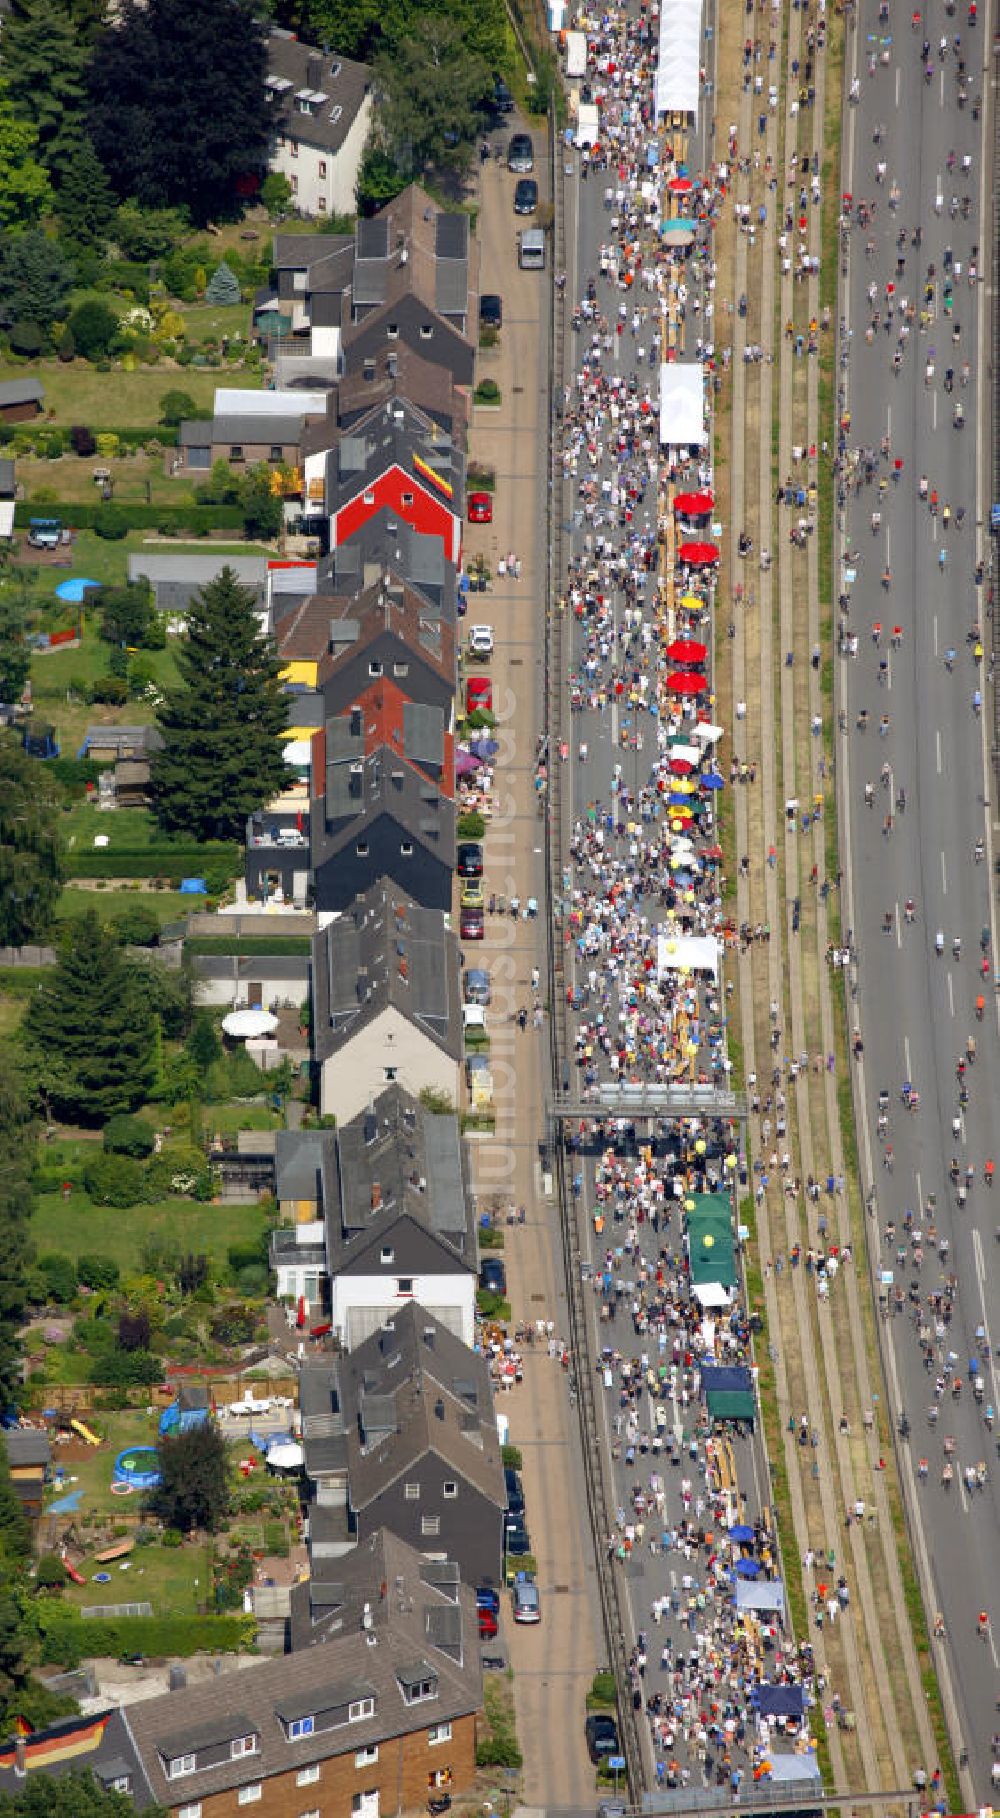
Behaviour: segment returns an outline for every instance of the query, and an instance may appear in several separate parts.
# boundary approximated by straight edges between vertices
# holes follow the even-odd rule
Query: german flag
[[[454,491],[451,482],[438,472],[415,451],[412,458],[415,471],[432,484],[449,500],[453,499]]]
[[[110,1718],[110,1711],[93,1717],[71,1718],[57,1722],[44,1731],[33,1731],[22,1717],[16,1723],[17,1735],[25,1740],[24,1766],[28,1771],[85,1757],[100,1746]],[[9,1745],[0,1745],[0,1786],[3,1774],[17,1769],[17,1747]]]

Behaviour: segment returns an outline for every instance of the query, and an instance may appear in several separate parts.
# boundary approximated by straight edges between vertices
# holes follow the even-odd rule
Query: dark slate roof
[[[297,413],[279,415],[245,414],[216,415],[211,426],[211,443],[219,445],[238,445],[265,444],[269,446],[284,445],[298,445],[302,431],[303,417]]]
[[[313,1047],[316,1060],[323,1061],[355,1039],[377,1015],[392,1006],[443,1051],[459,1061],[462,1049],[458,946],[455,934],[446,928],[443,912],[417,906],[398,886],[383,878],[316,936],[313,943],[314,1008]]]
[[[16,490],[16,468],[14,459],[4,458],[0,460],[0,497],[12,498]]]
[[[6,1449],[9,1464],[11,1468],[26,1468],[49,1465],[51,1459],[51,1446],[47,1433],[33,1428],[15,1428],[0,1433],[0,1440]]]
[[[316,587],[342,595],[349,595],[373,584],[384,570],[393,569],[411,586],[439,607],[452,625],[456,617],[456,569],[446,558],[441,537],[423,535],[386,507],[373,514],[355,536],[335,549],[329,558],[320,563]]]
[[[0,384],[0,408],[16,405],[27,402],[36,402],[40,404],[44,401],[44,388],[39,378],[25,377]]]
[[[360,825],[387,815],[419,846],[453,865],[456,816],[454,804],[426,774],[383,745],[365,756],[363,727],[357,736],[352,730],[350,714],[327,722],[325,774],[321,785],[326,793],[313,803],[311,842],[313,870],[328,862],[348,839],[356,839]]]
[[[396,1085],[388,1086],[369,1107],[337,1131],[336,1172],[330,1176],[324,1202],[328,1262],[331,1275],[349,1269],[360,1272],[371,1266],[371,1249],[403,1215],[447,1245],[453,1255],[440,1257],[439,1269],[476,1268],[476,1245],[473,1209],[465,1175],[465,1154],[456,1113],[433,1113]]]
[[[425,414],[404,398],[396,397],[376,406],[353,424],[349,434],[342,434],[330,451],[327,462],[328,499],[337,508],[396,463],[412,476],[414,484],[455,513],[461,513],[465,481],[465,457]],[[451,500],[413,468],[414,455],[420,458],[454,488]]]
[[[153,1803],[151,1787],[131,1734],[128,1711],[114,1708],[59,1720],[25,1739],[28,1772],[33,1780],[40,1776],[59,1778],[73,1770],[88,1769],[102,1786],[109,1787],[117,1780],[126,1779],[136,1810],[143,1811]],[[17,1799],[25,1781],[15,1773],[15,1744],[12,1738],[0,1745],[0,1792]]]
[[[127,1716],[156,1798],[173,1810],[186,1799],[198,1801],[390,1740],[479,1711],[483,1702],[474,1591],[461,1589],[462,1648],[436,1646],[425,1612],[442,1605],[442,1593],[421,1580],[421,1555],[392,1537],[375,1535],[341,1565],[351,1620],[334,1607],[327,1622],[314,1629],[308,1617],[298,1627],[303,1645],[297,1652],[220,1675],[209,1688],[198,1686],[131,1704]],[[260,1738],[257,1752],[168,1782],[163,1766],[172,1748],[183,1754],[192,1733],[201,1726],[209,1700],[216,1726],[226,1729],[243,1722]],[[373,1718],[316,1729],[312,1734],[289,1741],[281,1713],[307,1715],[323,1711],[323,1694],[362,1687],[376,1701]],[[429,1675],[437,1680],[437,1696],[414,1707],[404,1704],[400,1679],[417,1658],[427,1658]]]
[[[343,1633],[363,1629],[379,1638],[397,1626],[397,1616],[405,1617],[412,1640],[411,1653],[400,1657],[400,1669],[407,1667],[418,1650],[427,1656],[432,1672],[447,1671],[438,1654],[454,1665],[462,1665],[466,1657],[478,1654],[476,1616],[471,1604],[473,1593],[461,1584],[457,1566],[449,1560],[429,1562],[387,1528],[380,1528],[369,1538],[334,1560],[312,1559],[312,1579],[292,1590],[292,1652]],[[319,1515],[326,1512],[314,1504],[310,1511],[310,1538]]]
[[[321,686],[342,664],[352,661],[357,654],[386,633],[391,633],[409,653],[425,661],[448,687],[454,688],[455,670],[454,634],[436,605],[420,595],[390,570],[379,575],[372,585],[353,595],[316,594],[300,602],[296,610],[281,620],[279,649],[283,660],[304,659],[319,662]],[[413,697],[417,691],[409,686],[407,692]]]
[[[178,433],[178,447],[210,447],[213,441],[213,420],[185,419],[180,422]]]
[[[268,38],[268,94],[273,96],[272,106],[275,130],[336,156],[347,137],[371,88],[372,72],[368,66],[338,56],[332,57],[274,27]],[[307,92],[316,97],[308,114],[300,111],[297,95]],[[288,82],[287,89],[277,86]]]
[[[347,1444],[350,1506],[357,1512],[367,1508],[416,1461],[431,1451],[500,1508],[506,1507],[506,1494],[488,1365],[483,1355],[473,1352],[423,1307],[412,1301],[393,1313],[392,1320],[351,1352],[339,1356],[337,1370]]]
[[[356,320],[360,312],[379,308],[411,293],[436,313],[462,325],[474,315],[474,296],[478,275],[478,251],[471,237],[469,217],[463,212],[443,212],[420,185],[412,184],[371,219],[362,219],[357,225],[355,272],[352,299]]]
[[[276,1133],[275,1155],[276,1171],[276,1192],[279,1200],[315,1200],[319,1206],[323,1201],[323,1173],[335,1167],[335,1137],[333,1132],[322,1130],[281,1130]]]

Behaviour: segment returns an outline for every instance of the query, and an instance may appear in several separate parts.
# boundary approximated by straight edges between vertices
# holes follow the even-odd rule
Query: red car
[[[498,1622],[496,1613],[492,1610],[480,1607],[478,1611],[479,1627],[479,1639],[494,1639],[498,1633]]]
[[[470,714],[479,709],[492,710],[492,681],[487,677],[470,676],[466,684],[466,713]]]
[[[460,939],[465,940],[482,941],[485,937],[484,911],[480,907],[465,907],[460,909]]]
[[[485,491],[477,491],[468,493],[467,504],[467,514],[469,523],[486,524],[491,523],[493,518],[493,502],[492,495]]]

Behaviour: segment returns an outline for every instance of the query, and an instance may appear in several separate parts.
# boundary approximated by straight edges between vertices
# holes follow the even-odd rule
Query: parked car
[[[534,213],[538,205],[538,185],[536,180],[532,178],[520,178],[515,186],[513,204],[515,214],[521,216],[530,215]]]
[[[484,892],[481,878],[467,878],[463,880],[461,894],[461,907],[484,909]]]
[[[479,1285],[482,1290],[495,1294],[506,1295],[506,1280],[505,1267],[503,1261],[495,1257],[487,1257],[481,1264],[479,1274]]]
[[[538,1588],[531,1573],[518,1572],[512,1590],[513,1618],[515,1622],[528,1624],[540,1622],[540,1598]]]
[[[495,1614],[499,1614],[500,1606],[500,1598],[498,1590],[492,1586],[484,1584],[477,1586],[476,1591],[477,1608],[491,1611]]]
[[[523,1519],[525,1504],[522,1482],[518,1472],[510,1466],[504,1468],[505,1485],[507,1498],[507,1508],[510,1513]]]
[[[492,495],[486,491],[473,491],[468,494],[467,507],[467,514],[469,523],[487,524],[491,523],[493,518],[493,504]]]
[[[486,1033],[486,1013],[484,1008],[478,1005],[465,1003],[462,1008],[463,1032],[467,1034]]]
[[[529,1554],[531,1550],[530,1539],[522,1520],[506,1526],[505,1532],[505,1546],[507,1553],[513,1557],[523,1557]]]
[[[497,1636],[499,1626],[497,1613],[491,1609],[479,1606],[478,1615],[479,1635],[480,1639],[492,1639]]]
[[[492,711],[492,681],[487,677],[478,677],[472,676],[467,679],[466,686],[466,713],[470,714],[477,710],[484,709],[488,711]]]
[[[534,169],[532,140],[528,134],[519,132],[513,135],[508,145],[507,164],[510,171],[519,175],[529,173]]]
[[[585,1724],[585,1738],[591,1760],[596,1766],[604,1757],[620,1754],[620,1744],[616,1721],[612,1716],[602,1713],[591,1713],[587,1718]]]
[[[478,658],[488,658],[493,654],[495,643],[493,627],[482,624],[474,624],[469,628],[467,642],[469,653]]]
[[[508,114],[512,112],[514,107],[514,100],[507,84],[501,77],[497,76],[494,80],[494,87],[492,101],[493,108],[497,113]]]
[[[466,1002],[487,1007],[491,1001],[491,986],[488,972],[481,968],[468,968],[464,975],[464,997]]]
[[[483,873],[483,847],[477,842],[466,842],[459,845],[457,851],[457,871],[460,878],[480,878]]]
[[[484,918],[483,908],[461,908],[460,913],[460,936],[461,940],[482,941],[485,935]]]
[[[486,293],[480,298],[479,315],[480,327],[502,328],[502,299],[500,295],[495,293]]]

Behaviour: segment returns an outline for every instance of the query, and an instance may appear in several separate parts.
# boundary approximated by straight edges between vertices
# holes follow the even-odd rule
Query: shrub
[[[171,389],[164,394],[160,403],[160,420],[165,425],[173,427],[179,425],[182,420],[197,417],[197,407],[191,395],[181,389]]]
[[[123,540],[130,528],[127,517],[122,509],[111,504],[103,504],[96,513],[93,524],[93,528],[96,534],[106,540]]]
[[[92,1367],[92,1378],[95,1385],[116,1387],[150,1387],[160,1382],[162,1377],[162,1366],[158,1359],[143,1350],[129,1352],[118,1350],[112,1350],[95,1357]]]
[[[498,404],[502,398],[500,388],[496,381],[491,378],[484,378],[477,386],[474,394],[475,402],[481,403]]]
[[[31,320],[21,319],[14,323],[9,332],[10,346],[15,353],[31,358],[40,354],[45,345],[46,337],[39,325]]]
[[[124,678],[111,674],[98,678],[91,688],[91,698],[94,702],[116,706],[123,706],[128,698],[128,683]]]
[[[266,1266],[258,1264],[244,1266],[237,1274],[236,1283],[239,1293],[246,1299],[263,1299],[267,1295],[269,1283],[269,1272]]]
[[[74,425],[70,431],[70,443],[75,453],[80,457],[89,458],[96,453],[96,443],[95,438],[90,429],[81,425]]]
[[[96,1291],[107,1291],[117,1287],[120,1277],[119,1265],[114,1259],[99,1253],[90,1253],[79,1256],[77,1263],[78,1280],[81,1285]]]
[[[44,458],[51,460],[61,458],[64,452],[65,445],[62,431],[56,429],[48,431],[44,437],[40,439],[38,451]]]
[[[119,1114],[108,1121],[103,1132],[103,1144],[105,1151],[142,1160],[152,1154],[154,1146],[153,1134],[148,1124],[136,1117],[125,1114]],[[135,905],[140,908],[145,906]]]
[[[116,1341],[120,1351],[127,1353],[148,1352],[150,1348],[150,1316],[144,1307],[133,1309],[126,1309],[119,1315]]]
[[[38,1257],[37,1269],[47,1285],[48,1297],[60,1304],[67,1304],[75,1298],[77,1287],[77,1270],[71,1259],[62,1253],[52,1252]]]
[[[256,1326],[256,1313],[253,1308],[240,1304],[234,1304],[220,1310],[212,1319],[210,1329],[214,1342],[228,1346],[251,1343]]]
[[[97,1152],[85,1162],[83,1173],[84,1186],[89,1195],[98,1204],[125,1208],[141,1203],[145,1193],[144,1171],[140,1162],[130,1155]]]
[[[253,1619],[243,1615],[201,1617],[193,1616],[129,1617],[113,1620],[83,1620],[76,1612],[58,1604],[39,1613],[39,1625],[42,1632],[42,1662],[73,1667],[84,1657],[136,1654],[153,1657],[171,1656],[186,1657],[198,1652],[243,1652],[253,1646],[257,1629]]]
[[[462,814],[458,819],[456,831],[458,839],[469,840],[481,840],[485,833],[485,819],[478,811]]]
[[[67,326],[63,331],[59,341],[57,351],[58,357],[61,362],[68,363],[74,359],[76,354],[76,342],[71,329]]]
[[[155,910],[145,903],[140,901],[128,905],[124,913],[115,918],[114,927],[120,939],[126,944],[147,947],[155,946],[159,941],[160,921]]]
[[[68,1580],[68,1574],[61,1558],[55,1554],[45,1554],[39,1559],[36,1571],[36,1584],[39,1590],[58,1591],[63,1589]]]
[[[237,531],[243,524],[243,511],[235,505],[198,506],[190,504],[173,507],[133,503],[108,505],[101,503],[80,503],[76,501],[54,499],[55,513],[76,529],[96,529],[109,511],[124,524],[124,531],[132,529],[165,529],[203,534],[212,530]],[[29,501],[18,501],[15,507],[15,527],[26,530],[35,511]],[[142,442],[144,432],[138,432],[137,441]],[[126,432],[121,432],[122,443],[126,441]]]
[[[79,305],[72,313],[67,324],[73,335],[76,347],[83,357],[93,362],[106,355],[119,329],[118,317],[114,310],[98,299],[91,299]]]
[[[111,460],[117,458],[120,452],[120,440],[116,432],[108,431],[98,431],[95,438],[97,451],[102,460]]]

